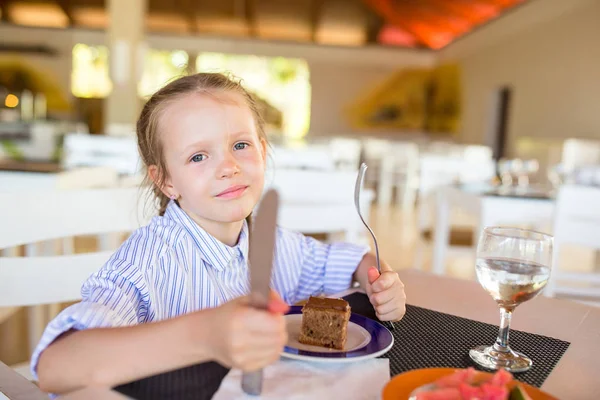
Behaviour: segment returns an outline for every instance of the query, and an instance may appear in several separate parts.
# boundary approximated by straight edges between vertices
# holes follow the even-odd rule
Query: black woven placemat
[[[119,386],[114,388],[114,390],[134,399],[141,400],[207,400],[211,399],[218,389],[222,381],[230,370],[214,362],[208,362],[160,374]]]
[[[436,367],[466,368],[470,366],[478,368],[468,355],[469,349],[480,345],[493,344],[498,334],[498,326],[493,325],[413,306],[407,304],[407,312],[402,320],[395,323],[393,348],[384,357],[389,358],[392,376],[409,370]],[[512,348],[525,354],[533,360],[533,367],[527,372],[514,374],[515,378],[534,386],[540,387],[549,375],[571,343],[554,338],[515,330],[510,331],[510,344]],[[361,293],[355,293],[345,297],[352,307],[352,312],[377,320],[376,316],[367,296]]]

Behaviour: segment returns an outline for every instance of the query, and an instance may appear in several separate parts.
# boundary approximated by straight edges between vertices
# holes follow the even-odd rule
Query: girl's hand
[[[375,309],[378,318],[382,321],[397,321],[403,318],[406,311],[406,296],[404,290],[404,285],[401,281],[397,273],[392,270],[386,263],[381,263],[381,275],[376,267],[371,267],[368,271],[368,283],[366,290],[371,303]]]
[[[278,360],[281,352],[287,341],[287,331],[283,315],[289,308],[276,293],[272,292],[268,310],[258,310],[250,306],[248,297],[239,298],[213,309],[214,350],[216,361],[227,367],[236,368],[246,371],[254,371],[273,363]]]

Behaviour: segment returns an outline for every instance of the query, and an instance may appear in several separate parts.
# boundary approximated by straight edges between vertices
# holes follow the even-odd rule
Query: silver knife
[[[266,309],[268,305],[270,294],[270,283],[275,243],[276,227],[279,199],[279,195],[275,190],[271,189],[264,195],[259,207],[252,222],[252,231],[250,236],[249,253],[250,285],[251,289],[250,298],[250,304],[254,307],[261,309]],[[242,378],[242,390],[246,393],[252,395],[260,395],[262,391],[262,383],[263,379],[262,369],[256,371],[243,373]]]

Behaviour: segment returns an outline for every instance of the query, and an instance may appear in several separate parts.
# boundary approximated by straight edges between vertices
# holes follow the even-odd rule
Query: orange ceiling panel
[[[380,31],[378,39],[382,44],[395,45],[405,45],[412,42],[412,47],[422,47],[434,49],[439,49],[447,45],[456,39],[471,31],[476,27],[499,17],[503,12],[526,0],[363,0],[367,5],[384,20],[386,27]],[[394,34],[394,29],[412,36],[413,40],[406,38],[398,40],[398,34]]]

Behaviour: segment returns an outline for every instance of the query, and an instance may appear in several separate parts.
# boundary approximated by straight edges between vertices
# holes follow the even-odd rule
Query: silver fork
[[[363,184],[366,171],[368,167],[365,163],[362,163],[360,167],[356,182],[355,187],[354,197],[355,207],[361,220],[365,226],[372,236],[375,248],[377,268],[380,274],[381,273],[381,269],[379,251],[378,243],[375,235],[373,231],[367,223],[363,217],[360,207],[360,196]],[[389,321],[382,321],[390,330],[394,330],[394,326],[393,322]]]

